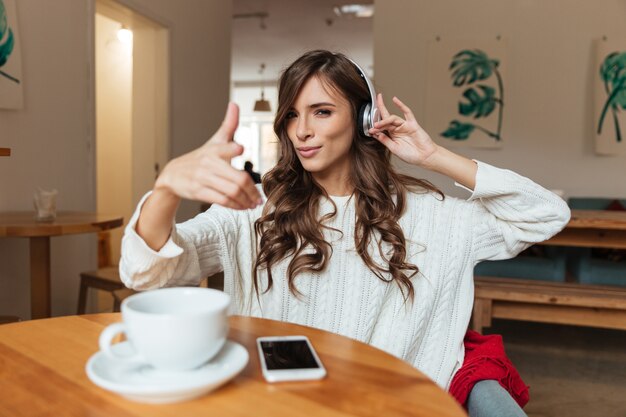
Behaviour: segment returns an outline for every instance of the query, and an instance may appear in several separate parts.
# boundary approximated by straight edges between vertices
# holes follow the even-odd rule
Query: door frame
[[[97,11],[96,3],[102,3],[114,8],[120,7],[119,13],[124,14],[123,7],[133,12],[155,22],[167,29],[168,54],[167,59],[168,70],[166,83],[168,87],[167,109],[168,125],[166,152],[166,159],[170,160],[172,152],[173,119],[172,115],[173,103],[173,70],[172,38],[174,30],[171,21],[133,0],[87,0],[87,52],[88,60],[87,64],[88,80],[87,90],[88,116],[87,142],[89,153],[89,157],[91,192],[91,210],[97,211],[97,187],[96,122],[96,56],[95,15]]]

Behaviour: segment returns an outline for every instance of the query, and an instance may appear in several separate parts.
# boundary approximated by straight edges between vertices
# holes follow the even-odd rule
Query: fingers
[[[377,129],[371,129],[370,132],[373,136],[375,138],[381,142],[384,145],[391,150],[394,145],[395,145],[393,140],[382,131]]]
[[[385,130],[385,129],[393,126],[394,127],[399,127],[406,121],[396,115],[391,115],[375,123],[375,128],[379,130]]]
[[[216,146],[215,149],[216,154],[221,158],[229,161],[233,158],[242,154],[244,150],[243,146],[233,141],[224,145]]]
[[[229,101],[226,114],[224,119],[220,127],[216,132],[211,139],[211,143],[227,143],[233,141],[234,134],[237,128],[239,121],[239,109],[237,105]]]
[[[212,189],[208,188],[204,188],[199,190],[197,194],[197,199],[201,201],[216,203],[224,207],[240,210],[248,208],[243,206],[234,200],[230,199],[227,195]]]
[[[237,183],[231,180],[227,180],[215,174],[208,174],[207,183],[210,179],[210,187],[203,187],[198,193],[199,197],[204,192],[208,191],[217,192],[219,196],[215,196],[220,200],[213,200],[219,204],[238,209],[244,209],[253,208],[257,206],[256,202],[249,199],[247,194],[243,192]]]
[[[407,121],[415,121],[414,115],[413,114],[410,108],[407,106],[401,101],[396,97],[394,96],[392,100],[398,107],[403,112],[404,116]]]
[[[383,98],[381,93],[378,93],[376,100],[377,100],[377,106],[379,109],[381,113],[382,118],[384,119],[390,116],[390,114],[386,107],[384,103]]]
[[[260,192],[256,187],[250,176],[247,172],[237,170],[224,161],[218,161],[212,170],[216,176],[233,184],[230,188],[224,189],[229,197],[233,197],[237,194],[241,194],[243,200],[249,205],[255,206],[262,203],[262,198]]]

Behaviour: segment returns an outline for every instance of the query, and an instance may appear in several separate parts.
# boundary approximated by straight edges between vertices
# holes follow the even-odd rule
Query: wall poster
[[[595,41],[596,51],[596,61],[594,67],[594,117],[595,149],[597,154],[604,155],[626,155],[626,106],[626,44],[606,39]]]
[[[23,91],[21,61],[21,53],[16,4],[15,0],[0,0],[0,109],[21,109],[23,106]]]
[[[503,39],[494,37],[493,39],[473,40],[437,40],[432,42],[429,48],[426,95],[426,125],[433,136],[438,135],[439,139],[445,141],[447,146],[460,147],[491,148],[500,149],[505,137],[502,127],[505,116],[505,92],[506,44]]]

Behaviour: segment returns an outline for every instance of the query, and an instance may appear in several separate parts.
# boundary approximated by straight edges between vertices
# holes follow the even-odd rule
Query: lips
[[[319,147],[303,147],[297,148],[297,149],[299,153],[302,157],[307,158],[312,157],[320,151],[321,147],[322,146],[317,146]]]

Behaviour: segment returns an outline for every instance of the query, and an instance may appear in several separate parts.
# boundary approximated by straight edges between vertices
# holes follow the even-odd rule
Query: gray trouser
[[[475,384],[470,393],[467,402],[468,412],[470,417],[528,417],[525,413],[507,391],[495,380],[484,380]]]

